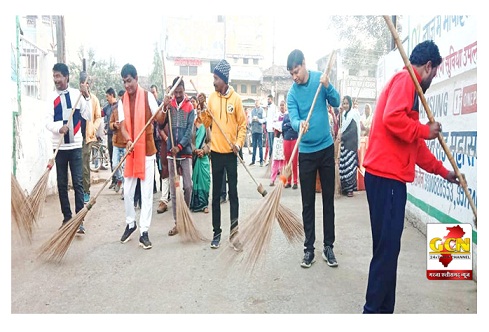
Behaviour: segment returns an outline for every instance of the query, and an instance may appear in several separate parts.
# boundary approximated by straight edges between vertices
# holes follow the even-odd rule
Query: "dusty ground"
[[[85,221],[87,232],[84,236],[77,236],[61,263],[49,263],[37,258],[38,249],[58,228],[62,219],[57,195],[48,197],[32,243],[20,242],[16,229],[12,227],[11,260],[11,305],[8,317],[21,326],[35,323],[37,318],[44,322],[43,316],[20,316],[16,314],[102,314],[83,318],[84,324],[71,324],[73,329],[84,328],[93,321],[107,320],[124,328],[141,323],[135,316],[114,316],[110,314],[352,314],[333,317],[345,327],[361,322],[365,294],[369,263],[371,256],[371,238],[365,192],[357,192],[354,198],[343,197],[336,200],[336,238],[335,251],[339,264],[338,268],[329,268],[321,258],[322,226],[317,217],[316,262],[310,269],[301,269],[302,243],[291,244],[286,241],[279,227],[275,225],[270,243],[257,268],[251,271],[239,263],[225,239],[218,250],[210,249],[208,241],[194,244],[183,244],[179,236],[169,237],[167,233],[173,223],[170,211],[156,215],[157,200],[162,193],[155,193],[152,224],[149,233],[153,246],[150,251],[139,248],[136,233],[126,245],[119,242],[125,226],[123,200],[106,186],[101,192],[94,207],[89,211]],[[396,314],[477,314],[477,283],[473,281],[430,281],[425,278],[426,261],[425,252],[426,238],[416,229],[406,222],[399,261]],[[259,207],[261,200],[254,183],[243,167],[239,165],[240,220],[243,225],[250,214]],[[233,316],[233,322],[239,322],[238,329],[265,319],[290,327],[304,328],[300,324],[305,320],[324,326],[333,316],[288,316],[259,315],[250,320],[244,315]],[[179,319],[179,326],[198,322],[201,329],[229,326],[229,316],[198,315],[173,317],[164,315],[149,318],[151,322],[169,319]],[[281,201],[301,216],[300,190],[284,189]],[[193,218],[199,230],[208,238],[212,236],[211,214],[194,213]],[[270,193],[269,179],[265,177],[265,167],[254,166],[249,169]],[[229,202],[222,205],[224,240],[229,234]],[[418,324],[430,324],[431,318],[409,319],[411,326]],[[473,322],[481,315],[463,315],[456,318]],[[102,183],[92,185],[92,197],[102,188]],[[317,193],[316,216],[320,215],[321,204]],[[103,180],[111,174],[103,170],[99,175]],[[48,316],[56,321],[68,316]],[[247,153],[245,159],[248,164],[251,158]]]

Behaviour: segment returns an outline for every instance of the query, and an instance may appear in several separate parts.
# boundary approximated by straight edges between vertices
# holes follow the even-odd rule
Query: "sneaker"
[[[292,184],[288,183],[283,187],[285,188],[289,188],[292,186],[290,185]]]
[[[90,194],[88,193],[84,193],[84,202],[85,204],[89,202],[90,200]]]
[[[122,181],[120,180],[118,180],[115,185],[114,187],[114,191],[117,193],[118,193],[122,185]]]
[[[83,224],[84,223],[80,224],[78,231],[77,229],[77,234],[85,234],[85,229],[83,225]]]
[[[113,189],[116,185],[116,182],[112,182],[110,186],[109,185],[109,189]]]
[[[255,162],[252,162],[248,165],[251,166],[255,165]]]
[[[121,238],[121,243],[126,243],[129,239],[130,236],[137,228],[136,222],[133,228],[129,228],[129,224],[128,226],[127,224],[123,235]]]
[[[292,189],[298,189],[298,185],[296,184],[295,183],[292,187]],[[290,185],[289,184],[289,186],[290,186]]]
[[[301,264],[301,267],[306,268],[310,268],[315,261],[314,252],[308,251],[304,253],[304,257]]]
[[[327,262],[328,266],[333,267],[337,267],[338,265],[338,264],[333,251],[333,248],[329,246],[326,246],[323,251],[322,255],[323,259]]]
[[[161,201],[160,201],[157,209],[157,213],[159,214],[163,213],[168,210],[167,204],[165,202]]]
[[[213,240],[212,239],[210,247],[214,249],[216,249],[220,247],[220,240],[221,236],[220,234],[218,235],[214,235]]]
[[[143,247],[143,249],[150,249],[152,248],[152,244],[149,239],[148,236],[148,232],[146,231],[147,232],[143,232],[139,239],[139,246]]]

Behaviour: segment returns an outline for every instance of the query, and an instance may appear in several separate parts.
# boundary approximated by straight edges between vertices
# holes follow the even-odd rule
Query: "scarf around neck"
[[[134,144],[134,149],[127,157],[124,172],[124,176],[138,178],[144,181],[145,177],[146,142],[146,137],[143,133],[136,142],[134,141],[144,129],[145,125],[145,115],[146,111],[145,104],[145,90],[138,85],[135,95],[134,111],[130,109],[130,101],[128,92],[126,91],[123,99],[124,121],[127,130],[131,140]],[[131,110],[133,114],[131,118]]]

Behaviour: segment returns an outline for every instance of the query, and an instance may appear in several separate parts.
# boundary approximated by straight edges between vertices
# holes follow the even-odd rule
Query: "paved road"
[[[119,242],[125,226],[123,202],[107,185],[100,194],[94,207],[89,211],[85,221],[87,232],[85,236],[77,236],[60,264],[47,263],[37,258],[37,249],[58,229],[61,219],[57,195],[48,197],[31,245],[21,241],[12,227],[11,314],[129,314],[360,314],[364,303],[369,261],[371,257],[371,240],[365,192],[357,192],[353,198],[340,197],[336,201],[336,236],[335,251],[339,264],[339,268],[330,268],[320,257],[322,235],[321,222],[317,219],[316,263],[309,269],[301,269],[302,243],[288,243],[277,224],[274,228],[271,241],[257,268],[251,272],[231,258],[227,241],[217,250],[211,249],[208,242],[193,244],[182,243],[179,236],[170,237],[166,234],[172,226],[171,212],[156,214],[158,192],[154,197],[153,219],[149,234],[153,247],[150,251],[138,248],[138,238],[135,234],[126,245]],[[477,283],[472,281],[430,281],[426,279],[425,236],[406,221],[402,242],[402,250],[399,259],[396,314],[477,314]],[[248,173],[239,165],[240,220],[243,225],[250,214],[258,208],[262,199]],[[301,209],[300,190],[284,189],[281,201],[300,215]],[[210,239],[212,233],[211,214],[193,213],[194,221],[201,232]],[[251,166],[249,171],[271,192],[265,167]],[[222,205],[224,239],[229,235],[229,202]],[[224,327],[224,320],[211,318],[211,326]],[[353,322],[347,316],[337,316],[347,326]],[[97,176],[105,180],[111,173],[102,170]],[[92,195],[98,192],[103,183],[92,185]],[[316,216],[320,215],[321,204],[317,193]],[[330,316],[322,316],[320,326],[328,323]],[[128,327],[129,321],[116,318],[115,321]],[[237,319],[244,324],[251,323],[241,315]],[[288,319],[279,319],[276,323],[283,324]],[[301,319],[315,321],[316,316]],[[245,159],[248,164],[251,157],[246,153]],[[476,316],[468,315],[470,321],[475,320]],[[25,325],[33,321],[21,320]],[[420,323],[418,319],[409,324]],[[182,325],[181,316],[177,317]]]

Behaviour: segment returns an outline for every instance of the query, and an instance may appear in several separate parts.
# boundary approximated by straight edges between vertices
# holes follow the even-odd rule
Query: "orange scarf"
[[[130,103],[128,92],[126,90],[123,100],[123,107],[125,120],[124,122],[127,130],[132,142],[134,143],[134,150],[127,156],[125,164],[124,175],[126,177],[140,178],[141,180],[145,180],[145,169],[146,147],[146,135],[143,133],[136,143],[134,140],[143,130],[146,124],[145,119],[146,110],[145,105],[145,90],[138,85],[136,92],[135,105],[133,113],[134,124],[132,123]]]

